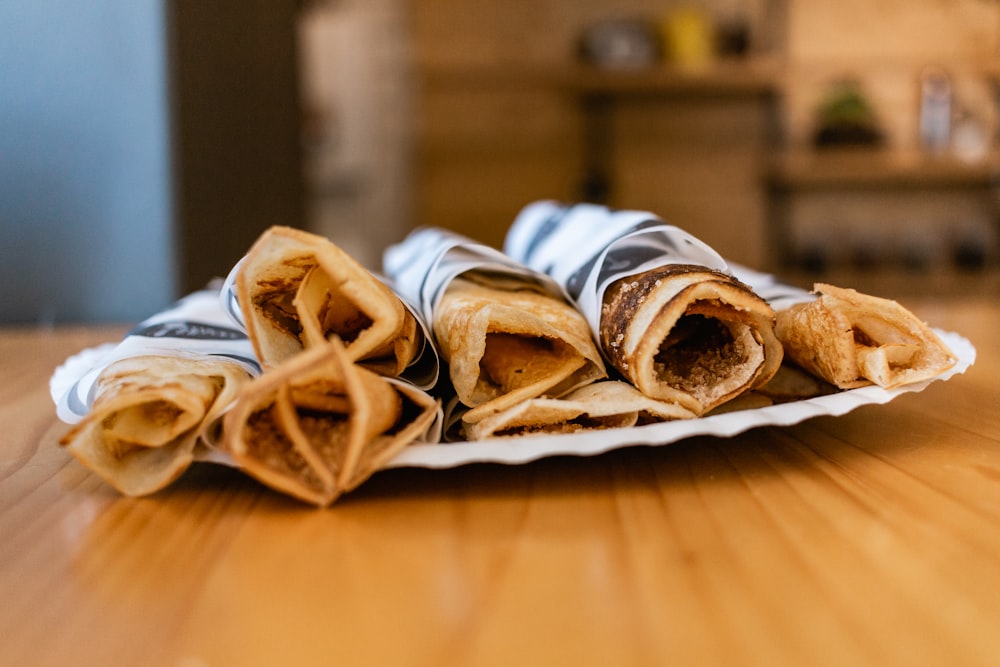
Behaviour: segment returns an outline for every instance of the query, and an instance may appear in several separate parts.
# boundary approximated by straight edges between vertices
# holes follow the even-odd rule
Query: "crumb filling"
[[[310,342],[307,338],[316,337],[316,343],[335,334],[348,345],[357,339],[360,334],[372,326],[373,322],[348,296],[340,291],[334,281],[318,265],[308,269],[300,280],[267,281],[259,283],[259,291],[254,300],[262,315],[276,327],[296,337],[304,345]]]
[[[741,322],[727,321],[696,314],[688,314],[681,317],[661,344],[654,358],[654,371],[660,381],[679,390],[690,393],[702,401],[734,391],[750,379],[759,367],[764,355],[749,326]],[[747,364],[753,357],[759,357],[754,364]]]
[[[325,482],[316,475],[311,465],[298,451],[293,440],[286,431],[281,422],[280,412],[274,404],[253,412],[246,424],[248,435],[244,439],[252,456],[272,470],[297,479],[312,488],[321,489],[325,487]]]

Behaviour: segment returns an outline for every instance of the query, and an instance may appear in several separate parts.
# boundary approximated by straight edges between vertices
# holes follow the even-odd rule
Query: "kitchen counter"
[[[233,468],[201,462],[159,495],[139,499],[123,498],[58,446],[59,425],[47,389],[54,366],[84,347],[119,339],[126,328],[0,329],[0,425],[0,665],[435,665],[986,665],[1000,657],[1000,394],[1000,304],[974,299],[947,303],[906,303],[934,326],[959,332],[977,346],[978,361],[963,375],[839,417],[819,417],[791,427],[764,427],[729,438],[698,437],[661,447],[631,447],[592,457],[554,457],[519,466],[480,463],[444,470],[401,468],[382,471],[329,509],[317,510],[268,490]]]

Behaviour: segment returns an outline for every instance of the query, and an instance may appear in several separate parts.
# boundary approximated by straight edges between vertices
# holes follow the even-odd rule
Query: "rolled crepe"
[[[465,272],[450,282],[434,313],[433,329],[442,357],[448,362],[450,377],[459,400],[471,409],[462,418],[469,424],[507,409],[524,400],[541,396],[558,397],[577,387],[605,377],[607,373],[586,321],[572,305],[541,288],[536,282],[511,275],[491,274],[485,271],[474,270]]]
[[[265,369],[275,366],[305,349],[323,345],[334,335],[347,346],[349,358],[380,374],[397,377],[416,358],[423,346],[422,332],[414,316],[392,290],[345,252],[325,237],[286,227],[274,226],[262,234],[236,269],[235,290],[244,322],[256,353]]]
[[[730,274],[726,261],[704,243],[684,231],[642,211],[616,211],[600,206],[584,204],[569,206],[543,200],[523,208],[505,238],[505,250],[516,259],[551,276],[564,287],[586,317],[608,363],[645,395],[664,401],[672,401],[699,415],[767,381],[780,366],[783,351],[773,331],[774,313],[767,302]]]
[[[251,377],[242,364],[216,356],[201,356],[179,352],[171,355],[130,357],[112,363],[101,372],[94,386],[96,394],[90,412],[61,438],[60,442],[79,460],[124,494],[134,496],[150,494],[167,486],[182,474],[194,461],[196,449],[215,437],[209,431],[217,426],[218,418],[233,402],[242,387],[249,383]]]
[[[335,338],[328,344],[310,349],[273,368],[246,387],[233,409],[225,415],[222,447],[242,470],[272,488],[317,506],[328,506],[344,493],[357,487],[404,447],[428,433],[437,418],[438,403],[426,393],[405,382],[384,377],[353,363],[344,346]]]
[[[765,301],[730,275],[698,266],[669,264],[615,281],[605,291],[599,338],[611,365],[644,394],[662,401],[673,401],[700,415],[752,388],[762,385],[774,375],[782,360],[782,348],[773,331],[774,313]]]
[[[957,360],[956,356],[925,323],[895,301],[860,293],[852,289],[817,283],[813,287],[819,298],[792,305],[777,312],[776,332],[789,358],[801,367],[841,389],[847,389],[872,384],[889,388],[933,378],[953,366]]]
[[[628,427],[671,420],[693,418],[695,414],[678,405],[649,398],[628,383],[610,380],[596,382],[579,388],[560,398],[532,398],[516,404],[499,413],[487,417],[475,423],[464,425],[463,434],[469,440],[479,440],[491,437],[568,433],[599,429]]]

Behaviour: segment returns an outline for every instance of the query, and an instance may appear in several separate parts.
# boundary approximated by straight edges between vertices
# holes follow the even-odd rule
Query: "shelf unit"
[[[845,284],[896,297],[930,293],[956,295],[997,285],[996,239],[1000,237],[997,225],[997,156],[968,163],[951,157],[933,157],[921,154],[857,149],[853,150],[788,152],[775,156],[768,168],[770,246],[782,271],[803,281],[818,280]],[[817,212],[834,226],[826,242],[804,241],[793,234],[809,227],[810,213],[815,224]],[[845,211],[853,211],[852,219],[837,221]],[[797,221],[792,212],[794,203],[799,204]]]
[[[770,95],[776,93],[780,86],[780,68],[774,59],[756,58],[725,59],[703,66],[672,66],[666,64],[642,68],[604,68],[581,65],[568,67],[558,77],[566,88],[580,95],[601,97],[649,95],[660,96],[697,96]]]
[[[962,160],[950,155],[932,155],[925,152],[867,148],[781,149],[776,132],[763,143],[767,147],[761,156],[758,178],[768,202],[766,229],[768,256],[763,264],[770,270],[793,271],[796,262],[789,244],[791,222],[783,201],[792,196],[841,191],[859,197],[876,193],[962,193],[987,200],[993,199],[1000,161],[995,151],[978,160]],[[562,80],[566,88],[579,97],[585,118],[584,176],[581,188],[586,196],[597,201],[614,199],[611,164],[614,159],[613,114],[617,104],[635,99],[718,98],[723,101],[737,97],[756,97],[768,103],[775,129],[780,121],[777,105],[783,83],[780,66],[771,60],[760,59],[741,62],[723,62],[712,68],[696,71],[662,67],[639,70],[608,71],[591,68],[573,68],[563,73]],[[937,278],[931,281],[938,285],[954,282]]]
[[[924,188],[957,187],[980,188],[992,185],[996,177],[997,158],[993,154],[976,161],[965,161],[949,156],[935,156],[924,153],[856,148],[850,149],[800,150],[779,152],[770,159],[767,176],[770,186],[780,190],[800,190],[842,188]]]
[[[582,170],[575,191],[566,196],[655,211],[729,252],[745,252],[764,270],[791,270],[784,202],[794,198],[843,193],[842,201],[876,199],[880,193],[924,203],[936,192],[944,202],[957,196],[984,201],[993,200],[996,154],[971,164],[950,158],[934,158],[897,147],[909,144],[916,102],[900,76],[924,59],[959,66],[976,79],[1000,87],[1000,68],[987,48],[978,46],[987,21],[973,22],[934,6],[912,23],[904,38],[881,39],[877,22],[859,27],[857,15],[831,9],[814,10],[782,0],[764,0],[761,18],[754,25],[768,27],[747,56],[692,66],[660,64],[634,68],[606,68],[558,60],[549,52],[516,52],[494,45],[503,58],[439,58],[437,67],[420,66],[423,81],[438,94],[461,96],[477,90],[486,113],[475,118],[496,118],[507,135],[455,131],[473,125],[468,114],[453,113],[446,122],[437,123],[430,156],[451,183],[471,178],[467,167],[477,155],[505,168],[489,172],[504,184],[504,197],[541,190],[520,183],[532,178],[557,192],[553,169]],[[887,112],[889,150],[815,150],[808,142],[806,100],[819,91],[823,81],[874,66],[876,107]],[[530,91],[547,126],[524,114],[508,99]],[[910,6],[899,0],[878,11],[910,16]],[[846,48],[838,37],[853,28],[859,42]],[[449,188],[449,208],[455,208],[452,193],[467,190]],[[991,109],[998,96],[992,94],[982,106]],[[488,108],[494,99],[503,112]]]

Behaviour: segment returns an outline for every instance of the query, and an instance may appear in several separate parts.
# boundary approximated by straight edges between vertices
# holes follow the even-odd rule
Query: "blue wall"
[[[159,0],[0,0],[0,315],[0,322],[136,321],[162,308],[175,298],[176,275],[171,203],[170,116],[168,107],[165,5]]]

